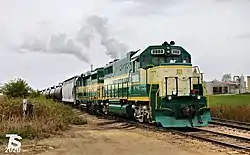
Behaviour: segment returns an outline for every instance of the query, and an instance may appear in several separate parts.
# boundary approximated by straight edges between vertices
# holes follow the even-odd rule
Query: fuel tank
[[[114,103],[109,103],[109,112],[114,114],[117,115],[122,116],[129,117],[133,116],[133,108],[132,110],[131,105],[124,103],[126,104],[123,104],[119,102],[112,102]]]

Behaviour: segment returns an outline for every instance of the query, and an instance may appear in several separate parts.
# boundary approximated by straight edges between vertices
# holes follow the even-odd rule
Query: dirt
[[[240,154],[238,152],[210,144],[180,136],[169,133],[157,133],[155,132],[137,128],[128,124],[110,120],[99,119],[94,116],[85,114],[81,115],[89,121],[87,125],[70,126],[70,129],[66,131],[61,135],[39,141],[25,142],[22,146],[22,154],[28,155],[32,154],[43,155],[113,155],[186,155],[211,155]]]

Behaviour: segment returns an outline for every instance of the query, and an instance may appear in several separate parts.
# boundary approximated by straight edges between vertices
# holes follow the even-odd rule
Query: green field
[[[214,95],[208,96],[208,100],[210,107],[212,107],[218,105],[227,105],[225,104],[230,105],[235,105],[250,104],[250,94],[238,94],[236,95]]]
[[[208,96],[208,99],[209,105],[211,109],[212,117],[217,117],[221,118],[234,120],[241,121],[250,122],[250,94],[238,94],[236,95],[216,95]]]

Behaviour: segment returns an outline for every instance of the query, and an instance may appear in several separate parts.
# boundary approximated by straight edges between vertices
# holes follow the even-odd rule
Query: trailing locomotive
[[[116,59],[103,67],[92,70],[80,75],[64,81],[61,86],[62,92],[62,102],[70,102],[77,106],[85,107],[89,110],[107,115],[112,114],[124,116],[134,119],[140,122],[145,122],[161,124],[164,127],[190,127],[207,126],[211,119],[210,112],[204,92],[203,81],[203,75],[197,66],[193,66],[191,60],[191,55],[185,49],[180,46],[176,46],[172,40],[169,45],[166,41],[161,45],[148,46],[145,50],[130,51],[124,59]]]

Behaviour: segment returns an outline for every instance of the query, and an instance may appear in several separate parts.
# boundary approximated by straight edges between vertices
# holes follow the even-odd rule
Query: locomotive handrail
[[[156,110],[157,108],[158,104],[158,100],[157,97],[158,99],[157,95],[160,89],[159,87],[158,90],[156,92]]]
[[[151,98],[152,86],[152,84],[150,84],[150,89],[149,94],[149,98]]]

